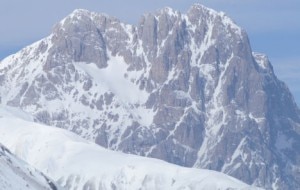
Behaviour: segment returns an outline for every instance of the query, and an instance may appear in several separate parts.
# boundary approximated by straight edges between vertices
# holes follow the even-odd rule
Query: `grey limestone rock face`
[[[57,25],[50,36],[26,48],[2,61],[0,67],[0,90],[2,103],[21,108],[35,116],[36,121],[63,128],[74,132],[105,147],[130,153],[162,159],[179,165],[217,170],[233,176],[247,183],[271,189],[300,189],[300,148],[300,112],[285,84],[277,79],[266,56],[252,52],[246,32],[239,27],[223,13],[219,13],[200,5],[193,5],[186,14],[167,8],[143,16],[137,26],[128,25],[112,17],[83,10],[76,10]]]

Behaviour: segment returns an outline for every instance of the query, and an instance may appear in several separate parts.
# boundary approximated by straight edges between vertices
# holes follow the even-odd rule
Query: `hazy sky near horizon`
[[[42,1],[38,0],[4,0],[0,2],[0,22],[1,26],[0,35],[0,60],[5,57],[38,40],[50,34],[53,26],[63,18],[77,8],[81,8],[104,13],[119,18],[121,21],[132,24],[137,24],[142,14],[149,12],[153,12],[161,8],[168,6],[185,13],[192,4],[196,3],[200,3],[208,7],[224,12],[228,15],[247,31],[252,47],[252,51],[266,53],[273,65],[278,78],[286,82],[294,95],[299,106],[300,104],[300,65],[300,0],[288,0],[284,1],[280,0],[208,0],[155,0],[122,0],[90,0],[86,1],[78,0],[67,1],[55,0],[46,0]]]

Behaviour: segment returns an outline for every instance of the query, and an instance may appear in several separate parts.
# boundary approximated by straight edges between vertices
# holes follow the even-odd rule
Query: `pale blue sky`
[[[287,83],[295,97],[296,101],[300,104],[300,68],[300,1],[298,0],[229,0],[175,0],[125,0],[90,0],[86,1],[80,0],[65,1],[57,0],[8,0],[4,0],[0,2],[0,22],[1,26],[0,35],[0,59],[10,54],[15,52],[21,48],[46,36],[51,32],[53,25],[77,8],[82,8],[98,12],[102,12],[114,16],[127,23],[136,24],[143,13],[148,12],[152,12],[163,7],[168,6],[184,12],[194,3],[200,3],[216,10],[225,12],[247,31],[249,36],[253,51],[266,53],[269,57],[279,78]]]

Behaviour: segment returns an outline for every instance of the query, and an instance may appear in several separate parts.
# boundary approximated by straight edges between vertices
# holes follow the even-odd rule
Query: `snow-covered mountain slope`
[[[252,52],[246,33],[223,13],[216,12],[201,5],[193,5],[186,14],[167,8],[143,16],[137,26],[127,25],[112,17],[83,10],[77,10],[58,23],[49,36],[25,48],[19,52],[3,60],[0,65],[0,95],[2,104],[18,107],[32,114],[36,121],[66,129],[107,148],[140,155],[162,159],[175,164],[191,167],[204,168],[220,171],[240,179],[245,182],[268,188],[291,189],[300,188],[300,148],[300,113],[287,87],[277,79],[266,56]]]
[[[3,190],[57,190],[62,189],[59,187],[43,174],[33,168],[23,161],[13,155],[10,151],[0,144],[0,189]],[[2,122],[0,127],[2,127]]]
[[[186,168],[168,163],[160,160],[130,155],[105,149],[93,143],[87,141],[72,133],[65,130],[52,127],[45,126],[13,117],[5,117],[0,117],[0,142],[4,144],[17,155],[56,180],[59,184],[67,189],[97,190],[116,189],[120,190],[124,189],[143,189],[147,190],[160,189],[188,189],[192,190],[205,189],[245,189],[259,189],[247,185],[240,181],[219,172],[190,168]],[[0,175],[7,171],[1,166]],[[7,182],[9,179],[2,180],[1,182]],[[28,183],[28,178],[25,178],[25,182]],[[2,162],[2,153],[0,154],[0,158]],[[34,172],[33,176],[37,175]]]

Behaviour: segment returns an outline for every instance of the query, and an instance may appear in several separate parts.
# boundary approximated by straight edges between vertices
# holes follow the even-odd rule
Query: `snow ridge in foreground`
[[[231,189],[258,189],[219,172],[190,168],[186,168],[164,162],[160,160],[136,156],[108,150],[101,147],[93,143],[86,141],[72,133],[61,129],[46,126],[16,118],[11,115],[6,114],[0,118],[0,142],[9,148],[12,152],[52,178],[67,189],[147,189],[151,190],[156,189]]]
[[[22,190],[26,189],[27,190],[58,190],[59,188],[49,179],[44,175],[33,168],[21,160],[15,157],[10,151],[0,144],[0,190]]]

